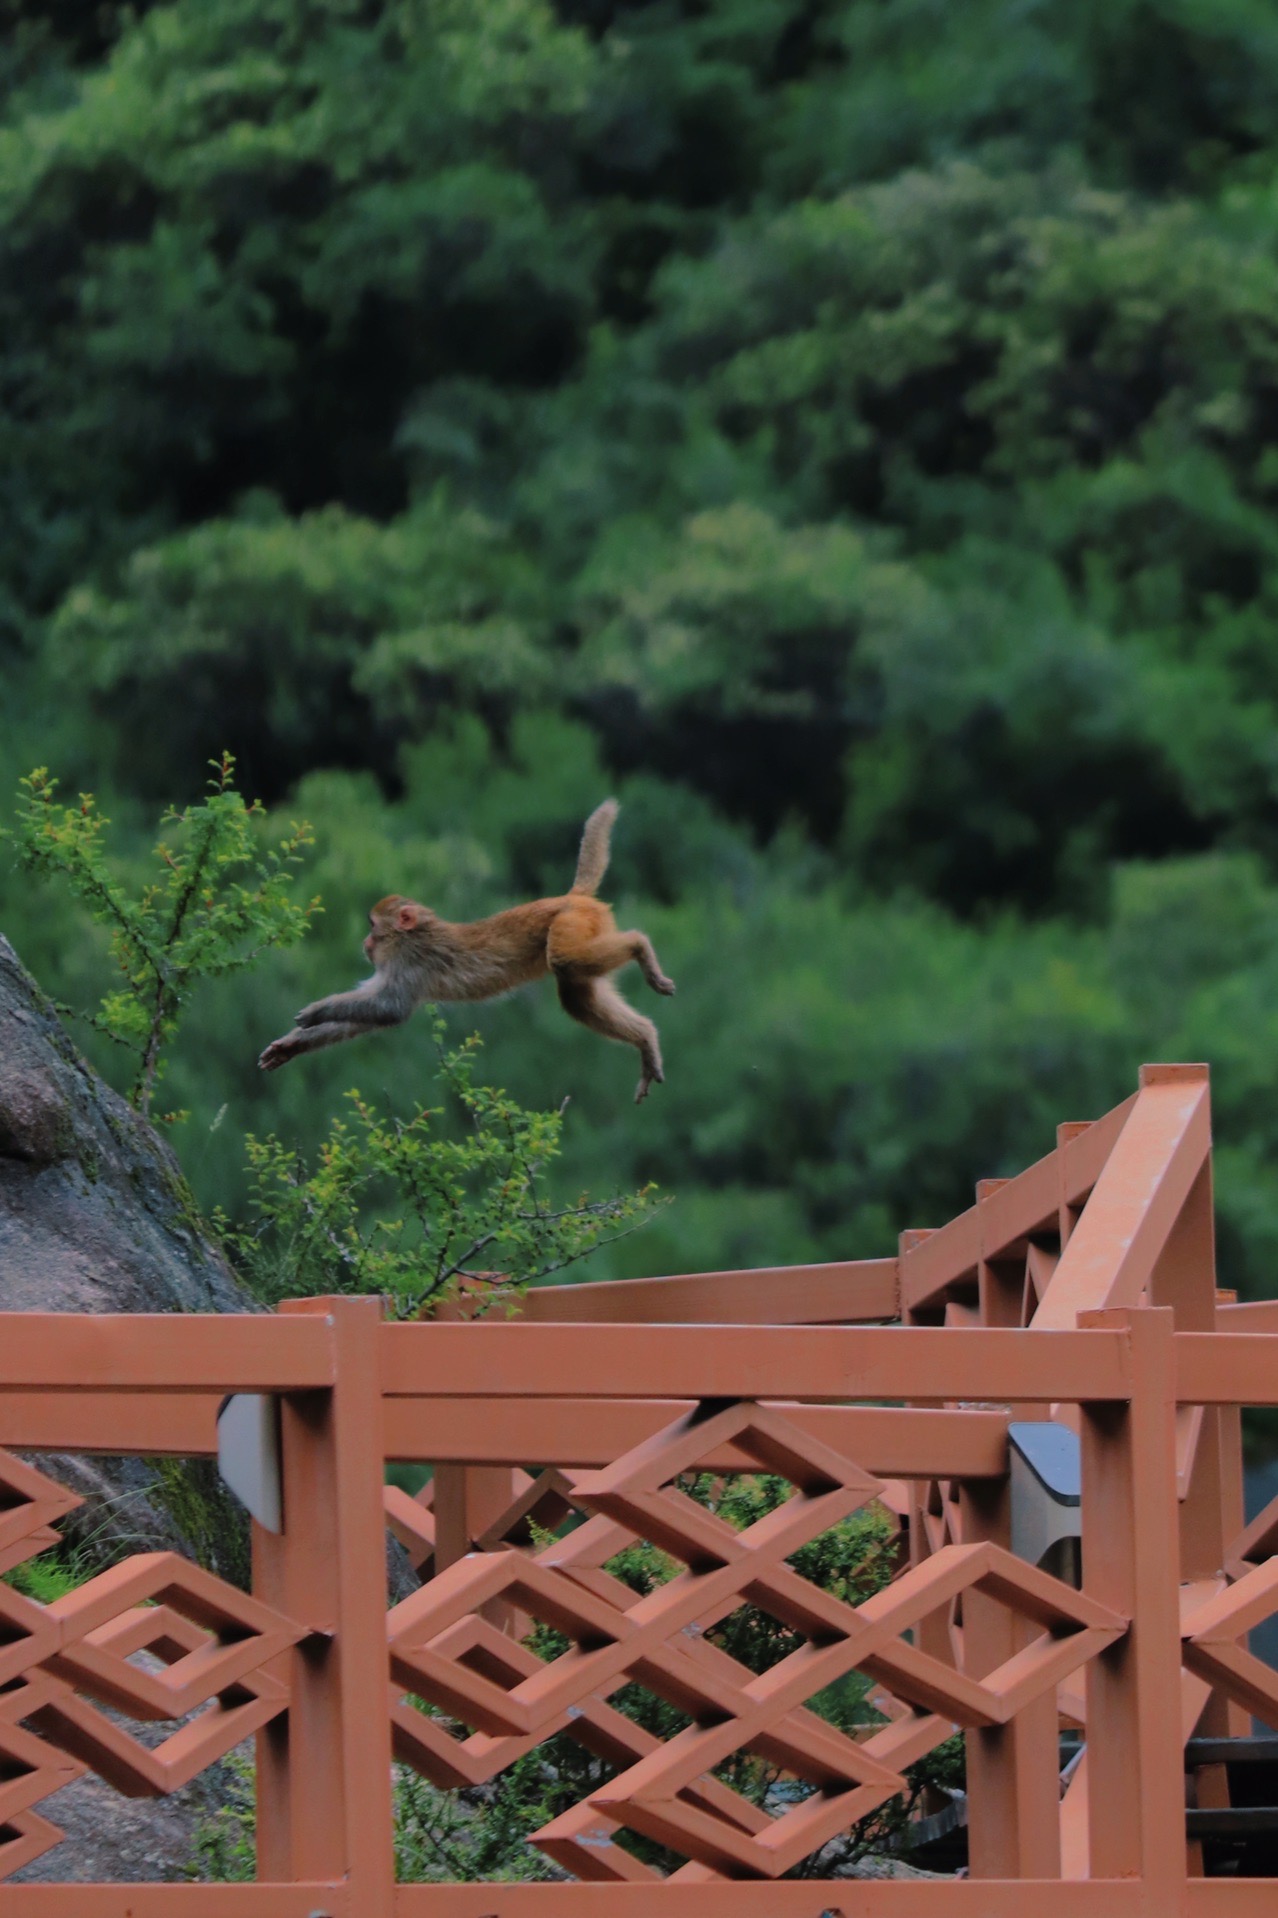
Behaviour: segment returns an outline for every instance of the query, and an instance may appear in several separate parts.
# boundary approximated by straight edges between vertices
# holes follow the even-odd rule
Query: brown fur
[[[375,1027],[403,1023],[421,1003],[489,999],[553,973],[564,1010],[593,1031],[635,1047],[642,1063],[636,1101],[664,1076],[656,1025],[625,1002],[607,975],[635,960],[652,989],[670,995],[676,987],[662,972],[650,940],[640,931],[619,932],[609,907],[592,896],[606,869],[616,802],[608,800],[587,820],[573,890],[562,896],[530,902],[474,922],[450,923],[417,902],[392,894],[373,907],[365,950],[375,969],[372,977],[354,990],[315,1002],[298,1013],[294,1030],[271,1043],[260,1056],[260,1067],[272,1071],[300,1054],[341,1043]]]

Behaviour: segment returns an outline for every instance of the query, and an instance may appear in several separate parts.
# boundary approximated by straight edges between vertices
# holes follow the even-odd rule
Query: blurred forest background
[[[209,0],[7,0],[0,87],[0,794],[36,763],[98,794],[140,870],[163,804],[198,797],[211,755],[232,748],[244,789],[317,829],[308,877],[327,910],[305,945],[200,998],[160,1098],[192,1112],[174,1139],[202,1200],[242,1205],[246,1130],[319,1138],[349,1083],[408,1106],[432,1090],[429,1032],[414,1027],[262,1077],[255,1056],[305,999],[356,980],[367,904],[394,889],[465,918],[567,883],[584,814],[610,790],[624,802],[606,894],[653,939],[680,997],[656,1003],[633,973],[625,990],[661,1021],[669,1082],[636,1110],[632,1057],[567,1024],[548,987],[449,1022],[484,1030],[486,1072],[532,1106],[569,1097],[565,1182],[602,1193],[656,1179],[677,1202],[581,1276],[872,1255],[969,1203],[974,1178],[1013,1171],[1051,1146],[1056,1120],[1093,1117],[1129,1092],[1144,1058],[1212,1062],[1223,1283],[1272,1292],[1278,1214],[1278,11],[1269,0]],[[1,862],[0,925],[56,998],[89,1006],[107,981],[104,945],[77,909]]]

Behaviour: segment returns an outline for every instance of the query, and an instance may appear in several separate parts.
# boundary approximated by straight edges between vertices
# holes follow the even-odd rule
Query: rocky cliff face
[[[89,1068],[7,940],[0,936],[0,1309],[85,1312],[242,1311],[256,1308],[196,1219],[176,1161],[164,1140]]]
[[[175,1158],[166,1143],[88,1066],[8,941],[0,935],[0,1311],[82,1312],[253,1311],[264,1309],[238,1282],[199,1218]],[[37,1462],[86,1500],[58,1529],[94,1563],[108,1563],[127,1552],[174,1549],[238,1583],[248,1580],[248,1536],[245,1516],[208,1459],[182,1462],[60,1454]],[[392,1599],[404,1597],[418,1583],[401,1548],[388,1536],[388,1575]]]
[[[0,1311],[84,1312],[247,1311],[258,1309],[203,1228],[167,1143],[89,1068],[7,940],[0,936]],[[242,1580],[247,1573],[247,1532],[243,1515],[208,1461],[181,1463],[59,1454],[38,1462],[86,1501],[59,1529],[94,1562],[107,1562],[127,1551],[173,1549],[208,1562],[223,1575]]]

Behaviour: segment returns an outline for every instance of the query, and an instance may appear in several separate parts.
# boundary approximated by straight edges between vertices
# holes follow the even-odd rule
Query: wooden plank
[[[1134,1093],[1102,1117],[1067,1139],[1058,1148],[1058,1155],[1062,1161],[1062,1197],[1065,1203],[1076,1206],[1084,1202],[1094,1188],[1107,1161],[1134,1110],[1139,1094]]]
[[[1049,1342],[1033,1331],[1011,1329],[776,1327],[763,1339],[752,1326],[569,1326],[482,1322],[475,1324],[391,1324],[381,1327],[383,1390],[391,1396],[476,1396],[500,1400],[572,1397],[584,1380],[598,1397],[795,1398],[806,1400],[919,1399],[1038,1402],[1119,1399],[1128,1396],[1127,1342],[1122,1333],[1105,1331],[1063,1331]]]
[[[915,1310],[943,1296],[948,1286],[970,1274],[974,1282],[981,1255],[980,1207],[974,1206],[937,1229],[915,1238],[908,1234],[899,1256],[902,1310]]]
[[[531,1460],[544,1465],[603,1466],[692,1408],[692,1399],[609,1400],[580,1397],[506,1402],[500,1433],[492,1415],[501,1402],[484,1398],[395,1398],[385,1400],[387,1457],[485,1465]],[[218,1396],[190,1394],[36,1393],[0,1394],[0,1447],[131,1455],[215,1456]],[[916,1410],[896,1407],[818,1406],[779,1401],[776,1408],[806,1431],[876,1475],[898,1478],[999,1477],[1007,1470],[1007,1413],[996,1410]],[[746,1455],[729,1445],[708,1457],[709,1469],[746,1469]]]
[[[892,1258],[534,1288],[523,1296],[519,1317],[526,1322],[716,1323],[785,1324],[875,1322],[899,1317],[898,1260]]]
[[[1273,1918],[1275,1887],[1274,1879],[1214,1879],[1189,1880],[1185,1900],[1188,1918]],[[1156,1918],[1156,1914],[1151,1910],[1149,1918]]]
[[[30,1391],[0,1393],[0,1447],[87,1453],[194,1456],[217,1453],[216,1414],[224,1394],[188,1392]]]
[[[1255,1301],[1221,1304],[1217,1306],[1216,1316],[1218,1329],[1223,1332],[1236,1333],[1253,1332],[1267,1334],[1278,1334],[1278,1298]]]
[[[610,1400],[578,1397],[506,1402],[500,1432],[493,1414],[504,1402],[482,1398],[393,1398],[386,1400],[386,1445],[388,1458],[441,1460],[478,1465],[534,1461],[542,1465],[604,1465],[691,1409],[692,1399]],[[132,1455],[215,1456],[217,1394],[0,1394],[0,1447]],[[928,1410],[891,1407],[822,1406],[770,1401],[802,1429],[877,1475],[896,1478],[999,1477],[1006,1471],[1008,1414],[997,1410]],[[707,1458],[709,1469],[745,1469],[749,1463],[739,1450],[728,1445]]]
[[[392,1398],[385,1400],[387,1457],[473,1464],[535,1464],[589,1467],[606,1465],[692,1409],[693,1400],[566,1398],[506,1401],[484,1398]],[[877,1476],[897,1478],[1000,1477],[1007,1469],[1007,1413],[995,1410],[914,1410],[905,1408],[812,1406],[782,1401],[768,1401],[799,1428]],[[745,1454],[731,1444],[709,1453],[705,1464],[712,1470],[753,1469]]]
[[[72,1883],[0,1885],[0,1918],[349,1918],[354,1918],[346,1885],[330,1883],[274,1884],[170,1884],[158,1883],[97,1885]]]
[[[1135,1880],[1064,1882],[1059,1880],[979,1881],[948,1878],[928,1880],[717,1881],[698,1878],[684,1883],[424,1885],[398,1887],[395,1918],[824,1918],[1007,1918],[1160,1918],[1145,1902],[1144,1888]],[[1220,1918],[1262,1918],[1262,1906],[1235,1900],[1219,1906]],[[1254,1881],[1267,1887],[1265,1918],[1272,1918],[1273,1881]],[[1217,1907],[1202,1903],[1192,1918],[1217,1918]]]
[[[1215,1333],[1179,1333],[1175,1338],[1177,1397],[1182,1404],[1253,1405],[1278,1405],[1278,1333]]]
[[[936,1302],[950,1284],[976,1269],[979,1260],[994,1258],[1035,1233],[1056,1230],[1059,1203],[1079,1204],[1091,1192],[1133,1109],[1136,1094],[1087,1127],[1061,1147],[989,1192],[978,1204],[902,1251],[900,1262],[902,1304],[915,1310]]]
[[[987,1261],[1034,1234],[1055,1231],[1059,1201],[1059,1170],[1056,1153],[1052,1152],[1012,1178],[995,1184],[992,1180],[979,1195],[977,1207],[981,1255]]]
[[[331,1327],[323,1316],[287,1318],[270,1315],[172,1314],[103,1316],[79,1314],[4,1313],[0,1351],[0,1390],[211,1392],[293,1390],[328,1386],[333,1378]]]
[[[400,1885],[395,1891],[395,1918],[820,1918],[834,1912],[845,1918],[1023,1918],[1031,1910],[1037,1918],[1158,1918],[1138,1880],[984,1882],[942,1879],[879,1881],[698,1882],[621,1885],[552,1884]],[[0,1918],[353,1918],[346,1886],[334,1884],[67,1884],[0,1885]],[[1272,1918],[1275,1893],[1272,1879],[1190,1880],[1185,1897],[1189,1918]]]
[[[1059,1261],[1033,1321],[1035,1331],[1073,1329],[1080,1312],[1136,1305],[1210,1148],[1210,1094],[1206,1068],[1145,1067],[1137,1101]]]

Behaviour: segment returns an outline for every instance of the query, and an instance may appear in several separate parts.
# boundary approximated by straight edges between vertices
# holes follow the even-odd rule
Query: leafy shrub
[[[477,1303],[486,1287],[496,1298],[578,1262],[605,1240],[638,1226],[649,1216],[652,1188],[595,1202],[584,1196],[561,1204],[549,1192],[545,1176],[560,1152],[564,1110],[528,1111],[503,1091],[477,1083],[474,1074],[481,1042],[476,1034],[449,1049],[438,1014],[433,1024],[441,1088],[463,1123],[450,1137],[444,1109],[419,1106],[407,1120],[385,1114],[356,1089],[347,1094],[352,1117],[335,1117],[313,1163],[276,1135],[248,1139],[253,1223],[239,1228],[222,1216],[230,1253],[254,1289],[266,1300],[331,1292],[383,1294],[397,1318],[413,1317],[467,1286]]]
[[[108,821],[89,794],[81,794],[78,807],[57,804],[57,782],[41,767],[22,779],[17,828],[5,831],[27,871],[64,880],[96,920],[109,928],[111,956],[125,984],[102,999],[90,1022],[137,1059],[129,1097],[143,1115],[149,1115],[153,1092],[186,1005],[202,980],[242,971],[269,948],[293,944],[304,935],[320,902],[298,905],[290,894],[295,871],[311,838],[308,825],[296,821],[276,845],[263,845],[264,808],[246,803],[232,783],[234,761],[223,753],[204,801],[163,815],[172,832],[153,847],[158,876],[133,895],[115,874],[104,850]]]

